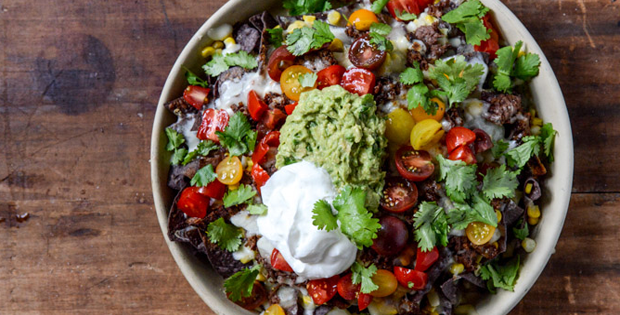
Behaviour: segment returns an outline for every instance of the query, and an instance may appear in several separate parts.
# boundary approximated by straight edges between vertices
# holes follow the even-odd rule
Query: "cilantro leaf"
[[[267,213],[268,209],[264,204],[254,204],[248,206],[247,209],[248,210],[250,214],[257,215],[263,215]]]
[[[306,73],[299,76],[298,79],[299,82],[303,88],[312,87],[314,87],[316,82],[318,78],[317,74],[312,72],[313,73]]]
[[[505,93],[511,90],[512,86],[512,82],[509,75],[503,74],[504,73],[499,73],[494,77],[493,81],[493,85],[497,91],[500,91]]]
[[[214,55],[210,61],[203,65],[203,69],[205,73],[213,77],[220,75],[223,72],[234,66],[239,66],[243,68],[248,70],[256,68],[258,65],[256,58],[245,51],[241,50],[236,53],[231,53],[226,55],[218,54]]]
[[[465,33],[466,41],[468,44],[475,45],[480,45],[481,41],[486,40],[490,38],[490,34],[488,30],[484,25],[481,19],[489,10],[478,0],[470,0],[463,3],[455,9],[442,16],[442,20],[446,22],[455,24],[459,29]]]
[[[466,38],[466,42],[471,45],[480,45],[482,41],[486,40],[490,38],[490,31],[487,29],[482,20],[476,18],[456,25],[464,33]]]
[[[445,188],[447,194],[452,200],[463,203],[466,198],[474,192],[477,183],[476,174],[477,165],[468,165],[464,162],[459,160],[453,161],[445,158],[441,155],[437,155],[436,158],[439,163],[440,169],[440,173],[439,180],[445,180]]]
[[[514,291],[514,286],[516,282],[520,264],[520,257],[518,256],[504,265],[499,265],[498,261],[493,261],[481,267],[480,271],[480,275],[482,279],[489,282],[487,283],[490,291],[493,292],[495,288],[501,288],[510,291]]]
[[[256,191],[253,190],[251,186],[242,184],[235,190],[232,190],[227,192],[223,198],[223,202],[225,207],[229,207],[241,204],[246,202],[252,198],[256,195]]]
[[[341,224],[340,227],[343,234],[356,243],[357,247],[361,249],[364,246],[370,247],[373,243],[373,239],[377,237],[377,232],[381,227],[377,218],[373,218],[372,213],[365,208],[366,192],[360,188],[354,188],[347,186],[341,190],[340,194],[335,199],[333,203],[334,208],[338,211],[337,217]]]
[[[508,166],[522,168],[529,160],[533,155],[539,155],[540,151],[540,146],[542,142],[541,138],[537,136],[527,136],[522,138],[523,143],[515,148],[510,150],[505,153],[507,160]]]
[[[418,83],[410,88],[407,94],[407,101],[409,110],[414,109],[420,106],[426,111],[431,111],[435,110],[436,113],[436,108],[430,104],[429,94],[429,90],[427,86],[422,83]]]
[[[217,146],[213,141],[209,140],[205,140],[207,141],[202,141],[198,144],[196,149],[188,153],[185,157],[182,163],[184,165],[188,164],[190,162],[196,157],[200,155],[201,156],[206,156],[213,150],[217,149]]]
[[[423,82],[423,77],[424,79],[423,73],[418,62],[414,60],[413,68],[411,67],[406,68],[400,75],[400,82],[406,85],[414,85],[414,84]]]
[[[442,207],[440,207],[434,202],[425,202],[427,201],[421,203],[418,210],[414,215],[415,238],[418,243],[418,247],[425,252],[432,250],[432,248],[440,244],[445,247],[449,241],[447,235],[449,231],[447,220],[447,217]]]
[[[554,161],[553,152],[554,148],[555,138],[557,131],[553,129],[552,123],[547,123],[542,126],[541,130],[541,134],[540,136],[542,139],[544,149],[544,153],[548,159],[550,163]]]
[[[319,229],[329,231],[334,230],[338,227],[337,220],[336,216],[333,215],[331,206],[327,201],[323,200],[318,200],[314,205],[313,211],[314,215],[312,217],[313,221],[313,225],[317,226]]]
[[[518,41],[514,46],[514,48],[510,46],[502,47],[496,52],[497,57],[494,61],[498,67],[498,72],[495,77],[493,83],[496,90],[503,92],[509,92],[512,86],[511,77],[518,78],[522,80],[527,80],[539,74],[540,59],[538,55],[530,53],[524,54],[520,56],[523,43],[522,41]]]
[[[515,196],[515,191],[518,186],[517,173],[512,171],[506,170],[506,166],[502,164],[498,167],[489,169],[483,179],[482,191],[486,197],[490,199],[507,197],[511,198]]]
[[[240,112],[236,112],[229,120],[229,123],[224,132],[216,131],[216,132],[221,144],[224,148],[228,149],[231,156],[239,156],[254,149],[256,138],[256,131],[253,131],[249,122],[246,116]]]
[[[234,302],[240,301],[242,297],[250,297],[252,293],[254,283],[259,273],[261,266],[256,264],[254,267],[244,269],[232,275],[232,276],[225,280],[224,285],[226,293],[230,293],[229,299]]]
[[[168,139],[168,143],[166,147],[167,152],[168,151],[173,151],[178,148],[184,143],[185,143],[185,139],[184,136],[175,130],[171,128],[166,128],[165,131],[166,135]]]
[[[210,164],[198,170],[194,176],[191,180],[190,184],[191,186],[204,187],[215,180],[216,180],[217,176],[213,169],[213,166]]]
[[[287,48],[294,56],[300,56],[306,53],[312,49],[316,49],[321,48],[324,44],[332,42],[335,37],[331,31],[327,23],[318,20],[313,23],[313,27],[304,26],[304,27],[295,29],[292,33],[287,36],[286,41]]]
[[[268,38],[268,42],[276,48],[281,47],[284,41],[283,33],[283,29],[280,27],[277,28],[273,28],[271,29],[267,28],[266,30],[269,35]]]
[[[231,252],[237,251],[241,245],[243,233],[239,228],[231,224],[226,223],[222,217],[210,223],[207,228],[207,234],[211,242],[216,244],[222,249]]]
[[[392,27],[386,24],[378,23],[372,23],[369,30],[370,42],[373,45],[378,49],[382,51],[389,51],[393,50],[393,45],[391,41],[385,37],[392,31]]]
[[[529,236],[529,228],[527,222],[522,229],[518,229],[515,227],[513,228],[513,232],[516,238],[520,240],[524,240],[525,238]]]
[[[452,227],[452,228],[461,230],[467,228],[468,225],[473,222],[481,222],[496,227],[498,222],[496,213],[492,206],[479,194],[476,192],[472,198],[472,205],[461,203],[454,203],[455,208],[448,213],[448,222]]]
[[[469,94],[473,91],[478,84],[485,68],[480,64],[476,64],[472,65],[467,63],[464,56],[459,55],[447,60],[437,60],[434,66],[429,68],[429,77],[436,80],[440,88],[447,93],[450,106],[456,103],[461,102],[466,99]]]
[[[171,159],[171,164],[174,165],[178,165],[183,161],[186,156],[188,150],[184,148],[180,148],[175,150]]]
[[[229,65],[226,62],[226,58],[221,54],[216,54],[214,55],[213,55],[211,60],[204,65],[203,64],[203,69],[207,75],[214,77],[219,75],[225,71],[229,69]]]
[[[518,56],[523,43],[519,41],[515,44],[514,48],[510,46],[503,47],[499,49],[496,53],[497,57],[494,61],[498,67],[498,72],[509,76],[512,72],[513,65]]]
[[[184,66],[182,67],[186,70],[185,76],[189,85],[202,86],[200,87],[208,88],[208,83],[190,70]]]
[[[377,267],[373,264],[366,268],[356,261],[351,268],[352,274],[352,284],[362,284],[360,289],[362,293],[368,294],[380,288],[372,281],[372,277],[377,273]]]
[[[380,14],[383,9],[387,4],[390,1],[388,0],[377,0],[373,2],[371,6],[371,11],[372,11],[376,14]]]
[[[536,54],[529,53],[518,58],[516,61],[514,72],[515,77],[525,81],[533,77],[537,76],[539,72],[540,60],[539,56]]]
[[[332,8],[330,1],[326,0],[283,0],[283,8],[289,10],[289,15],[294,16],[313,13],[322,12],[326,11]]]
[[[397,18],[403,21],[411,21],[416,19],[417,17],[417,15],[412,13],[409,13],[405,10],[401,11],[397,9],[395,9],[395,13],[396,17]]]
[[[508,149],[509,145],[509,143],[502,139],[498,139],[500,140],[496,141],[491,149],[492,154],[496,159],[503,155],[506,150]]]

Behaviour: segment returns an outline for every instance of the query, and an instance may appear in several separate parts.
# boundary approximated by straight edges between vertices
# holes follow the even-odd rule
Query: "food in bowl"
[[[539,203],[547,164],[553,161],[554,129],[537,117],[525,83],[538,74],[539,56],[523,51],[521,42],[499,48],[503,43],[486,9],[479,1],[439,2],[389,0],[351,3],[333,10],[325,1],[314,2],[314,8],[285,1],[292,16],[273,16],[266,11],[234,26],[223,25],[208,32],[214,42],[203,50],[205,76],[187,70],[188,86],[181,97],[165,104],[179,119],[166,130],[171,166],[168,186],[179,191],[169,214],[169,239],[189,244],[225,278],[224,290],[230,300],[247,309],[272,314],[339,314],[367,312],[374,314],[447,314],[468,312],[480,297],[497,289],[512,290],[517,280],[521,257],[535,248],[535,241],[527,236],[541,218]]]

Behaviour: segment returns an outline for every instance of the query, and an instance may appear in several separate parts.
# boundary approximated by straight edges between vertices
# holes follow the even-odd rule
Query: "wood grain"
[[[213,314],[202,302],[183,278],[167,250],[156,220],[151,197],[148,158],[150,131],[158,97],[168,72],[181,49],[195,31],[224,1],[140,1],[4,0],[0,5],[0,218],[8,219],[0,224],[0,314]],[[619,3],[607,0],[504,1],[525,24],[539,43],[553,66],[567,101],[575,139],[575,178],[570,211],[556,252],[539,281],[511,314],[620,314],[620,248],[617,244],[620,198],[619,146],[620,130],[620,21]],[[15,214],[30,213],[30,220],[20,223],[15,220]]]

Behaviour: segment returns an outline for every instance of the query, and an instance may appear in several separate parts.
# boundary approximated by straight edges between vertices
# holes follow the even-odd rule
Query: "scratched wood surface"
[[[152,205],[149,172],[149,137],[157,100],[168,71],[185,43],[204,21],[226,1],[220,0],[99,1],[85,0],[0,0],[0,314],[213,314],[196,295],[180,273],[166,247]],[[554,256],[535,286],[511,314],[620,314],[620,249],[619,240],[620,204],[620,126],[620,3],[609,0],[503,0],[531,31],[551,62],[566,97],[575,139],[575,179],[569,215]],[[30,219],[20,222],[15,216],[29,213]]]

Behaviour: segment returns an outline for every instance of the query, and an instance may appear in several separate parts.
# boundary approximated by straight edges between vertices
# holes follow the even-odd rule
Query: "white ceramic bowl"
[[[534,39],[524,26],[510,10],[498,0],[481,0],[484,4],[492,10],[496,24],[504,38],[512,45],[519,40],[524,41],[527,51],[539,54],[541,61],[540,74],[531,83],[532,94],[540,116],[546,122],[552,122],[554,127],[558,132],[554,153],[556,160],[552,165],[545,184],[545,198],[542,209],[543,216],[533,233],[537,246],[535,251],[523,259],[523,265],[514,292],[499,290],[498,295],[490,295],[476,306],[479,314],[499,315],[508,313],[523,297],[536,281],[553,253],[567,213],[572,187],[574,154],[571,128],[567,110],[558,82],[547,59]],[[220,276],[207,264],[197,259],[184,244],[170,242],[167,236],[167,216],[174,197],[172,190],[166,186],[169,167],[169,154],[165,149],[167,139],[163,130],[177,118],[163,107],[165,103],[181,95],[183,90],[187,85],[182,65],[198,70],[203,61],[199,57],[200,50],[209,43],[206,30],[224,23],[234,24],[266,9],[278,7],[280,0],[231,0],[210,17],[188,43],[176,61],[167,79],[160,98],[153,126],[151,148],[151,172],[154,201],[159,222],[165,239],[172,254],[180,269],[192,287],[210,308],[218,314],[251,314],[227,300],[223,291],[223,282]]]

